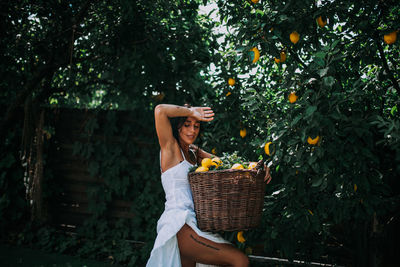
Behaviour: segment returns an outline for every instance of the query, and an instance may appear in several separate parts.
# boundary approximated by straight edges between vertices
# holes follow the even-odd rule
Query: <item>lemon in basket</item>
[[[243,165],[239,163],[235,163],[231,168],[232,169],[244,169]]]
[[[256,167],[257,163],[258,162],[250,162],[248,166],[248,169],[252,169]]]
[[[201,166],[207,168],[209,168],[212,164],[213,166],[213,160],[212,162],[211,158],[204,158],[201,162]]]
[[[202,166],[198,167],[195,171],[196,172],[205,172],[209,170],[207,167]]]
[[[216,166],[217,169],[219,167],[222,166],[222,162],[220,158],[216,157],[215,156],[212,160],[212,165]]]

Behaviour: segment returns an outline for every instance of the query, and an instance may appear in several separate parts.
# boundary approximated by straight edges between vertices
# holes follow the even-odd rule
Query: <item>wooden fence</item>
[[[55,135],[51,137],[51,142],[49,142],[48,155],[51,166],[48,166],[52,172],[53,179],[58,188],[51,188],[57,191],[55,198],[51,198],[51,203],[47,203],[46,209],[51,223],[61,229],[72,230],[82,224],[88,217],[92,215],[88,208],[89,203],[88,192],[89,188],[104,183],[103,179],[97,177],[93,177],[89,174],[87,161],[73,154],[73,149],[75,141],[84,142],[84,131],[86,123],[92,118],[98,119],[100,123],[104,123],[104,112],[96,114],[93,112],[75,109],[59,109],[55,110],[47,110],[47,123],[50,116],[53,121],[49,123],[55,127]],[[131,211],[132,202],[121,199],[114,199],[109,205],[107,216],[114,218],[133,218],[134,214]],[[132,116],[127,112],[115,111],[118,118],[126,123],[132,123]],[[154,146],[154,143],[148,143],[138,142],[137,146]],[[93,138],[102,138],[101,135],[94,135]],[[114,137],[115,141],[118,145],[118,137]]]

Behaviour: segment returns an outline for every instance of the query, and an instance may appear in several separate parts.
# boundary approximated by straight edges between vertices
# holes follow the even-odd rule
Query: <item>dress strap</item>
[[[180,147],[180,149],[183,159],[187,161],[184,154],[182,149]]]
[[[159,165],[161,173],[163,173],[161,166],[161,151],[160,149],[159,158]],[[184,160],[185,161],[186,160],[187,161],[183,152],[181,148],[180,149],[181,153]]]

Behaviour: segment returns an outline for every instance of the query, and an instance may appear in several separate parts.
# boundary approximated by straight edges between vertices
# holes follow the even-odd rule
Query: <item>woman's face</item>
[[[180,141],[182,141],[187,144],[193,144],[196,139],[199,133],[200,129],[200,122],[196,120],[196,119],[192,117],[188,117],[181,127],[178,129]]]

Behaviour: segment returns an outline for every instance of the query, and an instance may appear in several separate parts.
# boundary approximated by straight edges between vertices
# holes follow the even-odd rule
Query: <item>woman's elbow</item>
[[[157,116],[161,114],[162,113],[163,113],[164,108],[164,104],[159,104],[155,107],[154,112],[155,116]]]

